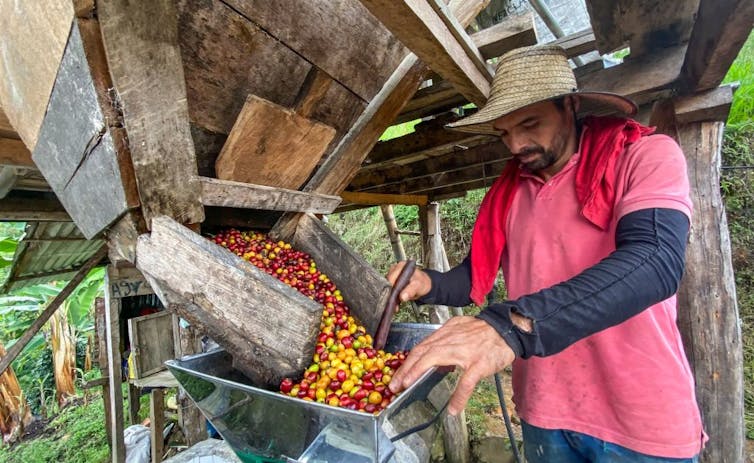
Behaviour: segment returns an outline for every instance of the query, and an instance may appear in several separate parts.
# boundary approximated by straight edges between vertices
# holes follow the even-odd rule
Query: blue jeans
[[[522,421],[522,426],[524,445],[524,450],[527,463],[698,463],[698,456],[684,459],[658,457],[642,454],[612,443],[607,442],[585,434],[566,430],[549,430],[530,425]]]

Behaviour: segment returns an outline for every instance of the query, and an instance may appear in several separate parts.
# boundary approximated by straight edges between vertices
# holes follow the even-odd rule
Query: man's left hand
[[[413,348],[401,367],[394,374],[389,387],[395,393],[407,388],[421,377],[429,368],[440,366],[456,366],[463,370],[449,404],[448,411],[451,415],[456,415],[462,411],[480,380],[502,370],[513,362],[515,355],[513,351],[504,340],[490,325],[483,320],[468,316],[453,318],[419,344]]]

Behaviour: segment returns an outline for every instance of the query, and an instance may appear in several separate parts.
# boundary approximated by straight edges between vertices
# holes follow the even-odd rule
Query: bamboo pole
[[[380,207],[387,230],[394,256],[397,262],[404,261],[407,259],[402,240],[398,232],[398,229],[392,205],[382,205]]]

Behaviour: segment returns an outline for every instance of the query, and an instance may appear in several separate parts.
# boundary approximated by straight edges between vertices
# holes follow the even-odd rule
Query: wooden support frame
[[[313,191],[326,194],[337,194],[344,190],[360,167],[364,159],[381,135],[394,120],[404,105],[417,90],[427,70],[426,66],[414,55],[410,54],[401,63],[370,103],[356,122],[323,164],[305,186],[303,191]],[[489,4],[489,0],[452,0],[449,5],[451,10],[461,25],[467,26],[480,11]],[[294,235],[297,223],[304,214],[283,214],[271,231],[270,235],[283,239],[288,239]]]
[[[341,193],[344,202],[348,203],[366,205],[392,205],[396,204],[405,205],[426,205],[428,202],[428,197],[424,195],[392,194],[383,194],[364,192],[353,192],[345,191]]]
[[[720,84],[750,33],[754,22],[754,2],[747,0],[700,0],[698,11],[687,49],[682,70],[684,88],[690,93],[715,88]]]
[[[72,222],[71,218],[62,205],[57,199],[41,197],[18,196],[12,192],[7,196],[0,200],[0,221],[48,222]]]
[[[107,346],[107,360],[110,398],[109,396],[110,437],[111,459],[112,463],[125,463],[125,458],[123,395],[122,391],[121,346],[120,323],[121,302],[120,298],[114,298],[109,290],[105,292],[105,314]],[[111,265],[107,269],[105,280],[105,288],[110,288],[112,279],[117,278],[117,269]]]
[[[336,196],[265,186],[204,177],[200,177],[202,188],[202,201],[205,206],[214,206],[294,212],[299,212],[321,214],[330,214],[339,205],[341,198]]]
[[[392,205],[381,205],[380,208],[386,227],[388,235],[396,262],[403,261],[407,259],[405,251],[400,234],[398,233],[398,229]]]
[[[435,0],[426,1],[422,0],[360,0],[401,42],[409,45],[417,56],[445,79],[452,83],[456,89],[470,101],[480,106],[485,103],[489,94],[492,75],[478,50],[461,26],[457,25],[452,14],[446,14],[443,10],[447,7]]]
[[[31,167],[36,168],[30,152],[21,140],[9,138],[2,138],[0,133],[0,165],[8,166],[27,167]]]

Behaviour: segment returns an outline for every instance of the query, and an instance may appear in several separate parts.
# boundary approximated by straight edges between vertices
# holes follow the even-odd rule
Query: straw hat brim
[[[575,91],[560,94],[505,111],[501,111],[499,107],[492,105],[487,105],[475,113],[456,122],[446,125],[446,128],[458,131],[496,136],[500,136],[500,131],[493,128],[494,121],[517,110],[525,108],[541,102],[555,100],[571,95],[580,97],[580,105],[578,113],[579,118],[589,115],[601,116],[606,115],[619,115],[629,117],[634,116],[638,110],[637,105],[629,99],[615,93],[592,91]]]

